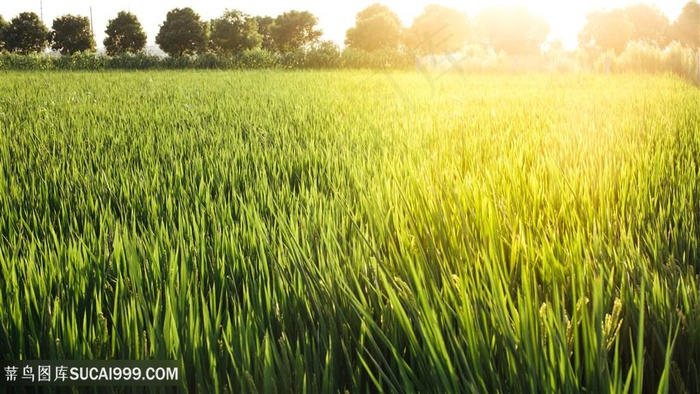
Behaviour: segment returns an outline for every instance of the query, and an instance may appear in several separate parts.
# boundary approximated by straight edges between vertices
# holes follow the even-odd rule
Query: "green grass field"
[[[368,72],[260,72],[0,73],[0,359],[177,359],[187,373],[181,385],[191,391],[278,392],[473,392],[477,393],[588,392],[700,392],[700,91],[675,76],[474,76]]]

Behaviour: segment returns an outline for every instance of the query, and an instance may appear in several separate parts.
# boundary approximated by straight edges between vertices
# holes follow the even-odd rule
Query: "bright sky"
[[[21,12],[30,11],[40,14],[42,1],[44,22],[50,28],[54,18],[64,14],[73,14],[89,16],[92,9],[94,27],[97,44],[101,48],[107,21],[115,17],[119,11],[126,10],[135,13],[147,32],[149,45],[154,44],[155,37],[168,11],[174,8],[191,7],[206,20],[220,16],[225,9],[238,9],[252,15],[266,15],[275,16],[289,10],[310,11],[319,18],[319,26],[324,32],[324,39],[330,39],[342,46],[346,30],[354,25],[356,13],[378,0],[366,0],[337,2],[318,0],[293,0],[287,1],[259,0],[250,2],[217,0],[197,1],[189,0],[32,0],[10,1],[0,1],[0,13],[7,21]],[[493,5],[506,5],[525,6],[535,14],[546,18],[551,26],[550,39],[561,39],[566,47],[572,49],[577,46],[577,34],[585,23],[585,15],[593,10],[617,8],[641,2],[633,0],[597,0],[577,1],[555,0],[417,0],[408,2],[404,0],[384,0],[380,3],[388,6],[398,14],[405,26],[410,26],[414,18],[419,15],[425,6],[432,3],[439,3],[466,11],[471,18],[482,8]],[[668,16],[671,21],[675,20],[688,0],[646,0],[645,3],[655,5]]]

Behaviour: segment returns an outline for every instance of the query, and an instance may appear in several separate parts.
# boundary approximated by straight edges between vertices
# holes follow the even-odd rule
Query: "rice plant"
[[[700,244],[700,91],[674,76],[586,75],[467,76],[393,72],[162,71],[158,72],[5,72],[0,80],[0,355],[4,359],[176,359],[186,372],[181,389],[193,392],[633,392],[700,392]]]

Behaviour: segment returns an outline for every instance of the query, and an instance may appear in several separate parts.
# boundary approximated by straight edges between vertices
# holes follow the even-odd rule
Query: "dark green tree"
[[[399,18],[391,9],[379,3],[375,3],[358,13],[356,17],[356,24],[346,32],[346,37],[345,44],[349,47],[364,50],[370,52],[383,49],[394,50],[398,49],[400,43],[402,31],[402,26]]]
[[[115,19],[109,20],[105,33],[107,36],[103,41],[108,55],[113,56],[128,53],[136,53],[144,49],[147,41],[147,36],[143,29],[141,24],[138,19],[133,13],[120,11]]]
[[[510,55],[526,55],[539,53],[542,45],[550,31],[550,25],[542,18],[534,15],[527,9],[520,7],[507,7],[503,6],[486,8],[479,13],[476,19],[477,33],[483,42],[498,52],[502,51]]]
[[[48,45],[49,30],[40,19],[36,13],[30,12],[24,12],[12,19],[4,34],[5,48],[9,51],[24,54],[40,52],[44,50]]]
[[[206,24],[202,22],[199,14],[195,13],[190,7],[185,8],[176,8],[167,13],[166,19],[160,28],[155,41],[164,52],[171,56],[181,56],[191,54],[201,53],[206,49],[207,35]]]
[[[233,55],[249,49],[259,48],[262,42],[262,37],[259,33],[256,19],[238,10],[226,10],[220,18],[212,20],[210,24],[211,28],[211,35],[210,40],[212,49],[218,54]]]
[[[700,49],[700,4],[696,1],[689,1],[684,7],[681,13],[671,27],[671,39],[675,40],[685,45],[695,49]]]
[[[4,51],[5,49],[5,33],[8,27],[9,27],[9,23],[0,15],[0,52]]]
[[[90,51],[95,51],[95,41],[91,30],[89,18],[83,16],[65,15],[54,19],[52,26],[52,30],[50,34],[51,46],[52,49],[58,51],[63,55],[70,55],[77,52]]]
[[[257,21],[256,22],[258,29],[258,33],[261,35],[262,41],[261,45],[263,50],[271,51],[275,51],[275,44],[272,35],[272,26],[275,20],[272,16],[257,16],[253,18]]]
[[[463,47],[469,35],[470,29],[467,17],[464,13],[452,8],[437,4],[433,4],[425,7],[422,14],[415,18],[411,27],[405,32],[404,41],[408,48],[420,54],[438,54],[455,52]]]
[[[296,51],[317,41],[319,37],[323,34],[321,30],[317,29],[318,19],[311,13],[307,11],[297,11],[293,10],[282,14],[276,17],[273,24],[270,27],[270,34],[274,43],[276,50],[282,53],[287,53]]]

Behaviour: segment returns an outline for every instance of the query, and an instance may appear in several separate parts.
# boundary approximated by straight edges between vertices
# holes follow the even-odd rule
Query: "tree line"
[[[384,4],[376,3],[357,13],[354,26],[347,30],[345,42],[347,48],[368,52],[395,51],[419,55],[454,53],[468,44],[474,44],[511,55],[527,55],[540,53],[550,30],[548,22],[524,8],[499,6],[484,9],[473,18],[456,9],[436,4],[428,5],[409,27],[404,27],[396,13]],[[318,41],[322,35],[317,17],[307,11],[289,11],[274,17],[249,15],[237,10],[227,10],[218,18],[206,22],[191,7],[169,10],[155,39],[156,44],[171,57],[208,54],[232,56],[251,50],[260,49],[275,53],[284,54],[307,50],[312,47],[339,51],[331,41]],[[642,3],[608,11],[597,11],[587,15],[585,25],[578,35],[580,49],[593,52],[614,51],[619,54],[630,42],[641,42],[661,48],[673,41],[694,49],[700,48],[700,4],[694,0],[685,5],[679,17],[673,23],[656,7]],[[89,20],[86,16],[66,15],[54,19],[50,30],[34,12],[24,12],[7,22],[0,15],[0,51],[21,54],[39,53],[49,47],[63,55],[96,51],[96,44]],[[109,57],[144,51],[148,39],[136,15],[123,11],[108,22],[103,43]]]

